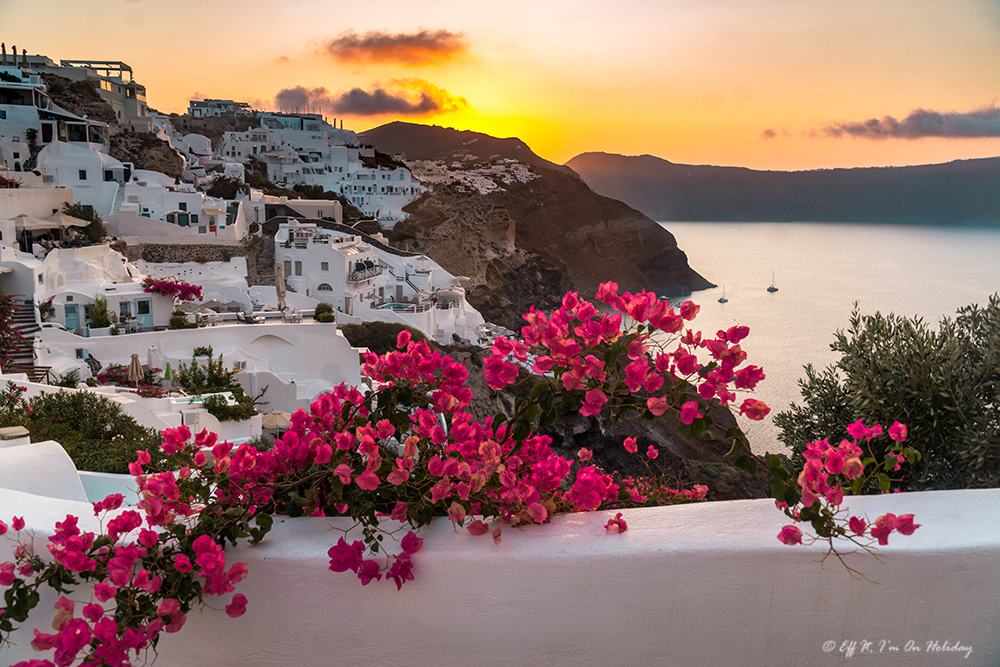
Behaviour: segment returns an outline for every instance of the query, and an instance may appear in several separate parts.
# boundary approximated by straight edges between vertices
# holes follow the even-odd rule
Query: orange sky
[[[0,41],[58,59],[116,59],[128,62],[147,89],[150,105],[168,113],[183,111],[192,97],[232,98],[275,109],[276,100],[305,100],[358,131],[397,119],[519,137],[545,158],[561,163],[583,151],[657,155],[672,162],[745,166],[760,169],[797,169],[915,164],[1000,155],[1000,3],[995,0],[827,0],[628,0],[613,2],[546,0],[492,2],[388,0],[367,5],[326,0],[287,0],[277,3],[254,0],[49,0],[41,20],[36,3],[0,2]]]

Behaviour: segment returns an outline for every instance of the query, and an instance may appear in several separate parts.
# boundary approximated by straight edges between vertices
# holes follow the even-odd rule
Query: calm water
[[[921,226],[806,223],[668,223],[660,223],[674,234],[680,247],[687,253],[690,265],[719,288],[694,293],[689,297],[703,308],[692,324],[709,334],[737,323],[749,326],[752,334],[741,344],[748,354],[748,362],[762,366],[768,376],[755,393],[778,413],[793,401],[801,403],[797,380],[804,376],[802,366],[809,362],[822,369],[839,358],[829,347],[836,329],[846,329],[855,300],[862,314],[894,312],[899,315],[920,316],[933,325],[965,304],[985,304],[992,293],[1000,291],[1000,229],[956,228]],[[784,451],[770,416],[763,422],[740,421],[756,451]],[[767,293],[773,271],[778,292]],[[724,284],[728,303],[717,303]]]

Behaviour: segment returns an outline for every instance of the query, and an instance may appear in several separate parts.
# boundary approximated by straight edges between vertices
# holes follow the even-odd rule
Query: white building
[[[452,342],[454,336],[473,341],[478,340],[477,328],[484,324],[484,319],[467,301],[460,281],[424,255],[403,256],[393,252],[385,245],[365,242],[361,237],[322,229],[313,223],[289,222],[279,226],[275,239],[275,257],[282,265],[286,283],[290,289],[330,304],[340,312],[364,321],[382,321],[406,324],[424,332],[427,336],[445,344]]]
[[[255,158],[266,166],[268,178],[273,182],[290,186],[295,184],[314,185],[342,195],[368,216],[390,222],[407,217],[402,209],[426,190],[404,165],[379,166],[372,148],[358,148],[356,134],[329,125],[319,114],[261,114],[262,127],[240,132],[225,132],[214,153],[215,159],[245,163]]]

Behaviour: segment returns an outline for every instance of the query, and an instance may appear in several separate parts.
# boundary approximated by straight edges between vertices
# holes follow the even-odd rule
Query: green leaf
[[[890,490],[891,484],[891,480],[887,475],[883,473],[879,473],[877,476],[880,488],[882,493],[886,493]]]

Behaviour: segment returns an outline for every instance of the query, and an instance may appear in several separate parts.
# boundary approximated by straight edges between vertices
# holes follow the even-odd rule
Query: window
[[[175,215],[172,213],[170,213],[166,215],[166,221],[169,223],[174,223],[175,221]]]
[[[300,261],[295,261],[295,275],[297,276],[301,276],[302,274],[302,262]]]
[[[292,267],[292,265],[291,260],[287,259],[285,260],[284,261],[284,272],[285,276],[291,275]]]
[[[145,299],[136,301],[137,315],[149,315],[151,311],[151,304],[150,300]]]
[[[321,210],[319,211],[317,211],[316,217],[319,218],[323,218],[323,211]]]
[[[20,157],[20,156],[19,152],[13,152],[13,158],[15,159],[19,159]]]
[[[182,211],[187,211],[187,203],[185,202],[180,202],[178,205],[179,210]]]
[[[80,171],[79,169],[79,180],[84,181],[82,180],[87,180],[87,172],[85,169],[81,169]]]
[[[77,359],[85,359],[88,357],[87,350],[82,348],[77,348],[75,351],[75,355]]]
[[[69,303],[73,302],[74,298],[72,295],[67,295],[66,298],[66,302]]]
[[[39,274],[38,277],[38,283],[39,285],[43,285],[44,283],[44,276],[43,274]]]
[[[329,263],[327,262],[321,262],[321,271],[325,271],[323,272],[329,271]]]
[[[191,213],[190,217],[192,226],[193,225],[198,224],[199,220],[197,219],[199,218],[198,214]],[[210,222],[214,222],[214,219],[213,221]]]
[[[124,301],[119,303],[119,312],[120,318],[126,318],[130,317],[131,311],[130,307],[130,303]]]
[[[332,286],[326,283],[323,283],[318,286],[317,290],[320,291],[333,291]]]

